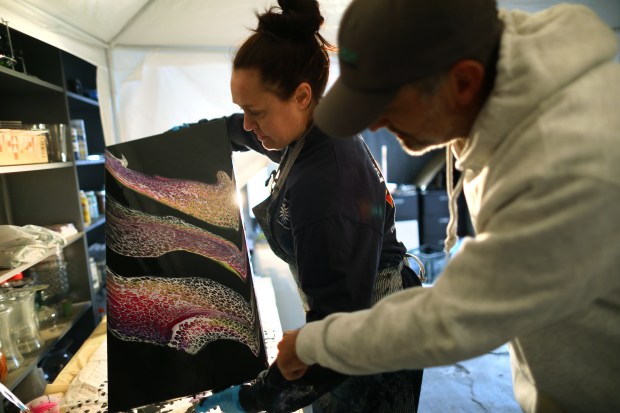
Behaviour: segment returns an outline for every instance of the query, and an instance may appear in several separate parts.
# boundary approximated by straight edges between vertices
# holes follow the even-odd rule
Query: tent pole
[[[119,126],[118,123],[118,106],[117,93],[114,74],[114,65],[112,47],[108,47],[106,51],[106,55],[108,70],[108,78],[110,98],[111,108],[112,125],[113,129],[114,137],[114,143],[118,143],[122,141],[121,139]]]
[[[131,26],[132,26],[135,21],[156,1],[154,0],[149,0],[128,20],[125,24],[114,36],[109,42],[110,47],[113,48],[116,44],[118,38]]]

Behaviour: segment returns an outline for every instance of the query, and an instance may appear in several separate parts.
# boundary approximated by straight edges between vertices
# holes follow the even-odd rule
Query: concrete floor
[[[491,352],[476,358],[457,363],[452,365],[425,369],[419,408],[419,413],[452,412],[475,413],[520,413],[521,409],[516,402],[513,395],[508,350],[507,346],[503,346]]]
[[[419,413],[444,413],[448,412],[469,413],[517,413],[522,412],[513,397],[508,350],[506,345],[491,352],[476,358],[450,365],[425,369],[419,408]],[[252,256],[253,271],[255,275],[271,278],[283,332],[303,325],[305,321],[304,314],[295,283],[291,276],[287,265],[273,254],[265,242],[256,242]],[[303,413],[311,413],[310,409],[306,408]]]

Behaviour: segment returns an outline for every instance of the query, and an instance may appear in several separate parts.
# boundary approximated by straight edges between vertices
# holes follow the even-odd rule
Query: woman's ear
[[[310,84],[306,82],[302,82],[296,89],[294,94],[294,98],[295,102],[301,110],[305,110],[309,108],[312,101],[312,90]]]

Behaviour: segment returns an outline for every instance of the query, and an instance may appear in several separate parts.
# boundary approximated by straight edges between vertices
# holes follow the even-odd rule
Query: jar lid
[[[24,273],[20,272],[15,275],[7,280],[8,281],[14,281],[23,279],[23,274]]]

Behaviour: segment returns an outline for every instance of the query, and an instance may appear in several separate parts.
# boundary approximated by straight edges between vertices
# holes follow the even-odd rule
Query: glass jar
[[[68,160],[67,151],[67,124],[54,124],[48,125],[50,132],[52,144],[52,159],[49,161],[60,162],[65,162]]]
[[[24,358],[17,348],[13,339],[11,332],[11,315],[13,308],[4,304],[0,304],[0,348],[6,360],[7,367],[9,372],[17,369],[23,364]]]
[[[41,290],[40,296],[42,299],[42,304],[49,305],[56,305],[69,295],[70,289],[68,274],[68,265],[65,259],[63,251],[61,247],[57,247],[56,253],[38,263],[29,269],[29,274],[36,279],[37,284],[47,285],[47,288]]]
[[[10,320],[11,329],[16,346],[21,354],[29,354],[41,348],[43,344],[43,340],[39,332],[38,320],[35,307],[35,296],[36,290],[29,288],[23,288],[19,289],[12,289],[1,294],[0,303],[10,306],[12,309]]]

